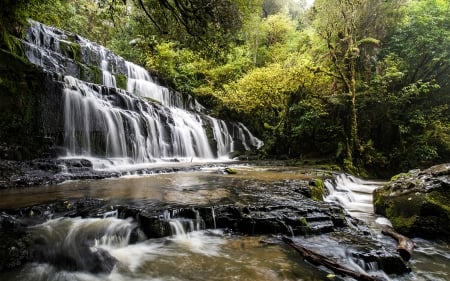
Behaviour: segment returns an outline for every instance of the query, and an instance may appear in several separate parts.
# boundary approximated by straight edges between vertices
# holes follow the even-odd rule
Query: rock
[[[425,170],[415,170],[395,176],[388,184],[374,191],[374,202],[375,212],[387,217],[392,222],[393,226],[398,232],[411,237],[420,237],[432,239],[443,239],[450,242],[450,163],[433,166]]]
[[[6,271],[22,265],[28,261],[29,248],[31,245],[31,240],[30,235],[26,232],[24,227],[12,216],[5,213],[1,213],[0,216],[0,272]]]

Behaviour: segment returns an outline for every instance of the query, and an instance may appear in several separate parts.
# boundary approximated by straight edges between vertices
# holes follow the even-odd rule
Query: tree
[[[358,16],[362,6],[362,1],[358,0],[333,0],[331,1],[317,0],[314,5],[315,21],[316,30],[326,43],[329,62],[331,63],[329,70],[319,69],[320,71],[324,71],[336,79],[337,83],[337,91],[346,95],[350,110],[350,116],[347,123],[346,130],[347,137],[344,163],[347,169],[354,170],[354,159],[359,157],[361,150],[358,132],[357,91],[357,82],[358,78],[357,67],[358,60],[360,56],[360,47],[364,45],[378,46],[380,41],[374,38],[361,37],[358,32]]]

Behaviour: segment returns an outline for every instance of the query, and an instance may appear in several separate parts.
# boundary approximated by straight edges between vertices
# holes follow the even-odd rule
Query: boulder
[[[407,173],[400,174],[392,178],[390,182],[382,187],[375,190],[373,195],[375,212],[387,217],[391,221],[393,226],[398,232],[411,237],[421,237],[431,239],[442,239],[449,242],[450,238],[450,163],[438,165],[424,170],[413,170]]]

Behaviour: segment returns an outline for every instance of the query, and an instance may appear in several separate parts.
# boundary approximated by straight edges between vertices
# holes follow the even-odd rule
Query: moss
[[[394,228],[395,229],[400,232],[403,233],[409,233],[410,230],[414,225],[417,219],[417,216],[405,217],[407,218],[403,217],[389,216],[388,214],[389,219],[391,222]]]
[[[78,79],[92,83],[98,84],[102,84],[103,82],[103,74],[101,69],[95,66],[87,66],[77,61],[78,62],[76,62],[79,68],[80,72],[80,78]]]
[[[60,41],[60,49],[62,54],[78,62],[82,61],[81,60],[81,47],[79,44],[70,42],[68,41],[62,41],[64,40]]]
[[[396,181],[400,179],[404,179],[410,176],[410,174],[408,173],[400,173],[391,177],[391,181]]]
[[[126,75],[122,74],[117,74],[115,75],[117,87],[125,90],[127,89],[127,79]]]
[[[387,217],[392,223],[393,227],[400,232],[407,233],[414,225],[421,211],[422,202],[424,201],[424,195],[419,193],[410,193],[406,194],[402,194],[402,195],[389,198],[384,197],[384,203],[385,213]]]
[[[0,151],[0,158],[15,160],[22,160],[32,158],[40,154],[44,148],[39,140],[42,135],[42,128],[39,117],[41,113],[39,106],[39,99],[44,90],[43,80],[45,79],[42,71],[19,56],[18,55],[0,50],[0,61],[4,62],[0,66],[0,143],[5,143],[9,148],[4,153]]]
[[[448,212],[450,212],[450,203],[449,205],[450,199],[450,190],[446,190],[445,193],[443,190],[442,192],[434,191],[429,193],[425,195],[425,200],[431,204],[436,206]]]
[[[227,167],[224,171],[228,174],[237,174],[237,171],[231,168]]]
[[[299,222],[301,226],[308,226],[308,223],[305,217],[301,217],[300,219],[299,217]]]
[[[312,199],[316,201],[323,201],[323,198],[325,194],[325,186],[323,180],[319,178],[316,178],[313,183],[310,187],[311,193],[311,199]]]
[[[101,69],[95,66],[90,66],[89,68],[92,75],[92,79],[91,82],[97,84],[102,84],[103,82],[103,75]]]

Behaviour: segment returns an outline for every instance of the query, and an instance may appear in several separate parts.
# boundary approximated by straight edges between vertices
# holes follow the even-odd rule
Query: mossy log
[[[297,244],[291,239],[283,235],[282,240],[284,242],[293,248],[299,253],[300,253],[305,260],[315,265],[321,265],[333,271],[334,273],[355,278],[356,280],[367,281],[380,281],[385,279],[377,276],[372,276],[349,269],[341,265],[335,261],[327,257],[310,250],[306,248],[301,245]]]
[[[382,230],[382,234],[390,236],[393,238],[398,241],[397,250],[397,251],[402,258],[403,260],[407,261],[411,258],[415,244],[412,240],[407,237],[396,232],[393,228],[389,226],[385,226]]]

